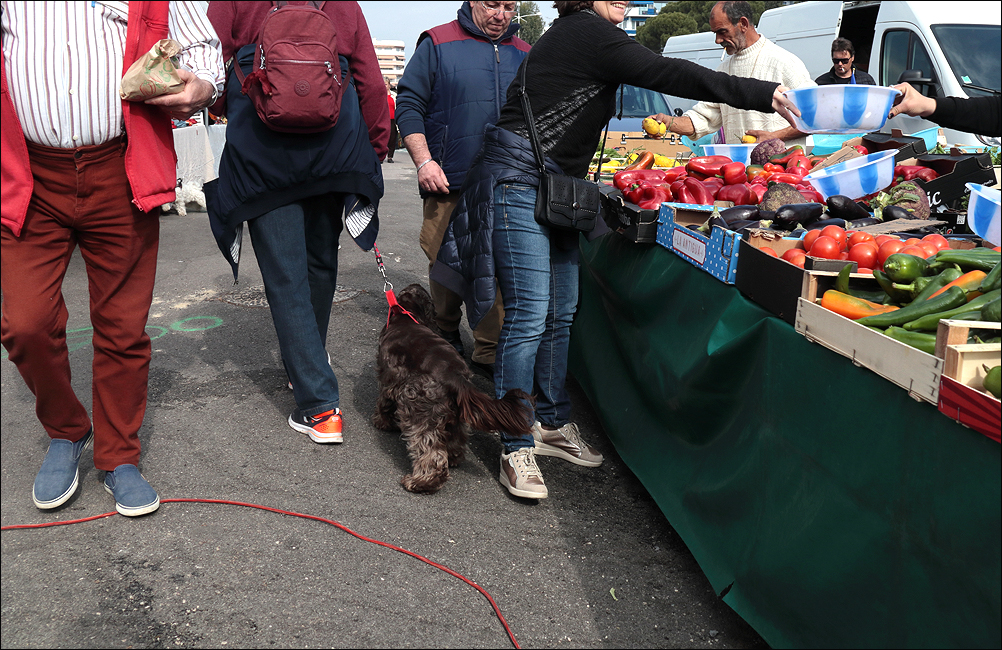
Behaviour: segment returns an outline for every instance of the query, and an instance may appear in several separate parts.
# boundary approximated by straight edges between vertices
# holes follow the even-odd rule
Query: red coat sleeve
[[[355,27],[353,43],[342,46],[339,38],[339,49],[347,57],[361,105],[361,111],[369,132],[369,139],[379,159],[383,160],[388,152],[390,129],[390,119],[385,86],[372,41],[363,13],[357,2],[345,3],[326,3],[325,8],[332,5],[351,11],[351,18]],[[351,52],[347,51],[350,46]]]

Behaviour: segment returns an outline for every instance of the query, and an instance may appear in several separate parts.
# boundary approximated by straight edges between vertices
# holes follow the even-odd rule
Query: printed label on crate
[[[672,242],[674,250],[686,256],[700,265],[704,264],[706,260],[706,243],[693,236],[686,233],[684,229],[680,227],[675,227],[673,234],[673,240]]]

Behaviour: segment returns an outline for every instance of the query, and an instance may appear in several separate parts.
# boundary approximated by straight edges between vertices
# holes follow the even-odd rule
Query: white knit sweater
[[[773,43],[763,35],[756,43],[725,59],[717,70],[739,77],[750,77],[779,83],[791,89],[816,85],[803,62],[795,55]],[[748,130],[776,131],[791,125],[776,113],[766,113],[737,109],[725,104],[701,102],[685,113],[692,121],[696,132],[691,138],[695,140],[723,128],[726,144],[737,144]],[[787,141],[787,146],[804,145],[807,138],[803,137]]]

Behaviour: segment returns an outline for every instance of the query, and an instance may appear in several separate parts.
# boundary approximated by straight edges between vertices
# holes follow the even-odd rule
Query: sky
[[[413,52],[418,36],[425,30],[454,20],[460,7],[463,3],[457,0],[427,1],[419,2],[381,1],[359,1],[372,37],[381,40],[399,40],[405,42],[405,55],[408,62]],[[553,8],[551,0],[536,0],[544,19],[544,23],[548,23],[557,18],[557,11]]]

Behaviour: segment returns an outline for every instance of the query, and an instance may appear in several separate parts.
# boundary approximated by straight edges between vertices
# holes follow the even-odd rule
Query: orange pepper
[[[821,306],[849,319],[856,320],[864,317],[887,313],[898,309],[898,306],[879,304],[833,290],[828,290],[823,294]]]
[[[962,275],[955,280],[945,285],[937,291],[929,296],[929,299],[933,298],[944,292],[953,286],[960,286],[967,294],[967,301],[969,302],[982,294],[977,290],[981,283],[982,279],[986,277],[987,273],[980,270],[973,270]]]

